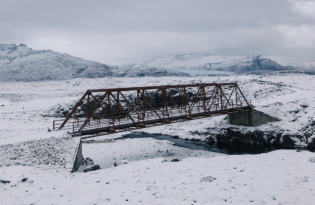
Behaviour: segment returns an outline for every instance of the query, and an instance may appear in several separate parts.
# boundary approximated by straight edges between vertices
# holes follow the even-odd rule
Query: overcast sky
[[[215,55],[263,55],[278,61],[282,64],[309,59],[315,59],[315,1],[297,0],[147,0],[98,0],[61,0],[32,0],[0,0],[0,43],[23,43],[36,50],[51,50],[68,54],[90,60],[111,64],[121,60],[150,58],[150,57],[198,52],[208,52]]]

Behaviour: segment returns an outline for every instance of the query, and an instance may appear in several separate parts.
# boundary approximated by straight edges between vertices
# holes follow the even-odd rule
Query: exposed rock
[[[29,178],[24,178],[20,181],[22,182],[26,182],[28,179]]]
[[[154,77],[171,76],[185,77],[189,77],[192,75],[178,71],[174,71],[167,69],[163,68],[159,68],[152,67],[148,68],[147,68],[139,70],[128,69],[126,73],[125,77],[142,77],[147,76]]]
[[[210,146],[211,146],[216,143],[215,142],[215,141],[213,137],[211,136],[212,137],[208,137],[206,138],[207,144],[208,142]]]
[[[10,183],[10,181],[2,180],[0,180],[0,183],[7,184],[5,183]]]
[[[88,165],[90,166],[86,166],[84,170],[84,172],[88,172],[93,171],[100,169],[101,169],[99,165]]]
[[[253,132],[249,132],[249,131],[245,133],[241,131],[236,128],[236,129],[233,127],[227,127],[229,128],[221,129],[219,133],[215,135],[215,137],[219,143],[235,142],[236,143],[259,143],[266,144],[266,140],[264,137],[264,132],[257,130]]]
[[[201,180],[201,182],[211,182],[215,180],[216,180],[216,178],[211,176],[206,176],[208,177],[203,177]]]
[[[4,145],[0,145],[0,166],[10,166],[14,165],[33,166],[44,166],[47,168],[52,169],[59,168],[72,169],[73,165],[73,154],[75,149],[77,145],[76,141],[69,135],[64,135],[60,137],[55,137],[45,138],[30,140],[18,143]]]
[[[295,147],[295,141],[291,139],[290,135],[285,134],[285,135],[282,136],[281,145],[284,147],[290,148]]]
[[[309,147],[315,147],[315,136],[312,138],[307,139],[309,140],[308,148]]]
[[[177,159],[172,159],[171,162],[179,162],[181,160]]]
[[[129,163],[128,162],[128,160],[120,160],[122,161],[115,162],[114,165],[115,167],[121,165]]]
[[[46,110],[40,114],[44,117],[66,117],[76,105],[77,101],[76,100],[71,102],[62,104],[57,104]],[[196,91],[187,91],[187,97],[178,97],[179,89],[170,89],[166,91],[168,96],[166,100],[167,104],[173,105],[175,101],[178,106],[183,103],[187,103],[188,101],[193,102],[194,100],[194,96],[196,95]],[[148,91],[146,98],[149,103],[145,103],[145,108],[151,108],[149,104],[154,105],[159,107],[163,106],[163,97],[162,90],[157,90],[155,91]],[[84,99],[81,104],[75,111],[72,116],[75,117],[85,117],[87,108],[88,108],[87,99]],[[94,116],[96,119],[98,115],[103,115],[110,111],[110,107],[108,102],[103,101],[102,106],[104,109],[97,111]],[[136,100],[137,96],[135,91],[129,95],[125,96],[131,104],[132,106],[136,106]],[[114,115],[117,115],[117,107],[116,103],[112,98],[111,105],[112,105],[111,109]],[[89,103],[90,105],[90,109],[92,110],[96,107],[97,103],[94,99],[90,99]],[[126,116],[125,111],[119,106],[119,114],[121,118]],[[101,99],[102,95],[94,95],[97,101]]]
[[[94,165],[94,163],[92,159],[88,157],[86,158],[82,161],[82,165],[88,166],[93,165]]]
[[[305,147],[315,147],[315,120],[311,119],[306,125],[299,130],[295,132],[291,132],[288,130],[283,130],[280,128],[273,129],[272,126],[267,129],[263,126],[260,130],[258,125],[254,131],[253,128],[241,126],[237,126],[228,124],[227,120],[223,119],[220,124],[216,127],[210,127],[205,130],[208,130],[203,132],[197,131],[191,131],[190,133],[194,135],[202,135],[206,137],[205,140],[212,143],[215,141],[218,143],[234,143],[257,144],[279,145],[286,148]],[[196,140],[193,137],[192,141]]]

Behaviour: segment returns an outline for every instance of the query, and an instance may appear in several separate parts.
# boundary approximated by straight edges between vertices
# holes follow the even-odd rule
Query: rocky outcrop
[[[99,165],[91,165],[87,166],[84,170],[84,172],[96,171],[97,170],[101,169]]]
[[[252,128],[247,128],[243,126],[228,126],[216,127],[208,128],[208,131],[204,132],[199,132],[195,131],[190,133],[194,134],[206,136],[207,141],[211,142],[224,143],[235,143],[256,144],[279,145],[285,148],[306,147],[311,148],[315,147],[315,120],[311,120],[298,132],[289,132],[285,130],[279,129],[261,129],[259,126],[254,129]]]
[[[168,69],[162,68],[158,68],[151,67],[147,68],[138,70],[128,69],[125,74],[124,77],[142,77],[146,76],[151,77],[158,77],[169,76],[186,77],[190,77],[192,76],[188,74],[183,72],[170,70]]]

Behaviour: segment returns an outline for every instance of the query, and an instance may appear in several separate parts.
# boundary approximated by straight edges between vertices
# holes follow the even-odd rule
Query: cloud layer
[[[35,49],[48,49],[80,57],[105,63],[113,63],[120,59],[134,59],[173,54],[197,52],[206,52],[223,55],[262,55],[271,57],[283,64],[306,59],[315,59],[315,1],[271,0],[258,1],[246,0],[193,0],[162,0],[156,1],[152,0],[80,1],[69,0],[65,1],[58,0],[52,1],[19,1],[1,0],[0,5],[0,22],[1,30],[0,35],[1,43],[24,43]]]

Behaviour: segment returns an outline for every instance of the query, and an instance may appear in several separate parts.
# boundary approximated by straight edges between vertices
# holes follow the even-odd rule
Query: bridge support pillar
[[[71,136],[75,138],[74,139],[77,143],[77,148],[74,155],[73,160],[73,167],[71,172],[74,172],[78,170],[82,163],[83,158],[82,151],[82,144],[81,135],[79,134],[74,134]]]
[[[230,113],[227,115],[229,123],[233,125],[253,126],[257,126],[271,122],[280,121],[280,119],[278,118],[273,117],[262,112],[258,111],[254,109],[250,109],[250,110],[242,112]]]

